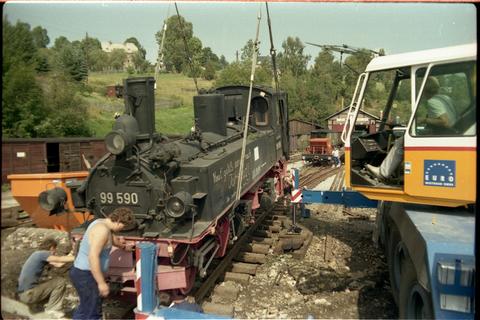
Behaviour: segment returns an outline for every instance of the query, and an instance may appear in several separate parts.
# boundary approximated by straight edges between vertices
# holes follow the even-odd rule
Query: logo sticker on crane
[[[455,187],[456,167],[455,161],[447,160],[424,160],[424,185],[428,186],[449,187]]]
[[[295,167],[292,171],[293,188],[291,198],[291,203],[300,203],[302,200],[302,191],[303,190],[299,189],[299,170],[296,168]]]

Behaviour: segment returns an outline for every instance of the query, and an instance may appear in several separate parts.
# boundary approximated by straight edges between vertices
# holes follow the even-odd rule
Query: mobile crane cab
[[[349,110],[349,116],[342,135],[346,147],[347,175],[347,184],[373,199],[418,203],[454,207],[475,202],[476,185],[465,183],[476,176],[476,45],[460,46],[374,58],[360,76],[357,85],[356,92]],[[374,114],[382,114],[380,125],[377,132],[352,138],[354,120],[361,109]],[[379,167],[399,138],[401,139],[399,156],[400,162],[388,175],[380,169],[381,176],[370,175],[367,165]],[[433,80],[439,87],[433,98],[428,90]],[[450,118],[444,126],[439,124],[441,116]]]
[[[450,47],[374,58],[359,77],[342,134],[342,139],[345,144],[345,185],[373,200],[379,200],[378,212],[374,240],[384,247],[387,260],[393,297],[399,307],[399,318],[474,318],[474,243],[476,184],[476,44]],[[379,128],[374,134],[354,135],[355,121],[361,109],[381,117]]]

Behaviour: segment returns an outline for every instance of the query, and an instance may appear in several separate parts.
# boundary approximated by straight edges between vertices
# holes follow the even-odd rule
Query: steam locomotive
[[[158,249],[156,276],[158,290],[171,294],[186,294],[192,287],[197,274],[204,277],[213,257],[221,257],[226,254],[228,244],[236,240],[247,225],[255,220],[255,211],[261,207],[269,207],[283,191],[282,183],[289,154],[287,97],[285,93],[262,87],[254,87],[250,97],[251,108],[244,160],[244,168],[239,201],[236,196],[240,165],[243,133],[249,95],[249,86],[227,86],[200,93],[193,98],[195,123],[188,135],[182,139],[171,141],[155,130],[154,78],[149,77],[124,79],[125,113],[116,119],[112,131],[106,135],[105,141],[108,152],[91,170],[85,181],[68,184],[75,209],[88,211],[96,218],[105,217],[116,208],[126,206],[134,211],[136,223],[120,234],[131,244],[148,241],[156,244]],[[108,276],[111,283],[118,283],[124,292],[134,292],[135,256],[130,252],[115,248],[111,255]],[[41,206],[52,212],[59,211],[66,196],[63,189],[56,188],[45,192],[40,197]],[[71,231],[79,239],[85,230],[85,225]]]

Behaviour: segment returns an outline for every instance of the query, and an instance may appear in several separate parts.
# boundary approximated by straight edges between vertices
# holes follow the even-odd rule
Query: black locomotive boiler
[[[122,234],[128,242],[149,241],[156,243],[158,248],[157,285],[158,290],[186,293],[191,289],[197,273],[203,276],[213,257],[221,257],[225,255],[228,243],[234,241],[244,228],[255,220],[255,210],[262,206],[270,206],[282,192],[282,183],[289,151],[287,98],[285,93],[278,93],[269,88],[254,87],[251,96],[249,126],[244,157],[244,166],[240,200],[236,199],[237,186],[241,157],[243,132],[249,95],[249,86],[233,86],[223,87],[196,95],[193,100],[195,122],[189,134],[182,139],[171,141],[155,131],[154,79],[149,77],[126,79],[124,85],[125,113],[116,119],[113,129],[105,138],[108,153],[91,169],[87,178],[82,184],[70,184],[72,199],[76,209],[85,209],[97,218],[106,216],[117,207],[129,207],[134,211],[137,223]],[[110,281],[120,283],[125,291],[132,291],[134,277],[135,259],[130,252],[117,249],[111,253],[109,276]],[[81,229],[74,229],[73,233],[82,234]]]

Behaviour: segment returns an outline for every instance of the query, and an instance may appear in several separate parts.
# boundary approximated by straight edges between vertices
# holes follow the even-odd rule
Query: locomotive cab
[[[452,206],[464,205],[475,201],[476,183],[468,183],[476,174],[476,45],[461,46],[374,58],[359,77],[342,136],[346,145],[346,184],[364,194],[371,199]],[[354,135],[355,120],[361,110],[380,116],[377,132],[370,134]]]

